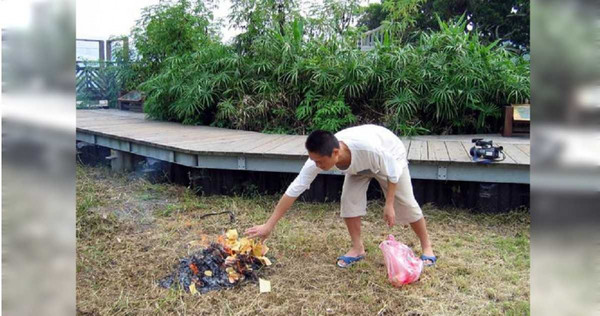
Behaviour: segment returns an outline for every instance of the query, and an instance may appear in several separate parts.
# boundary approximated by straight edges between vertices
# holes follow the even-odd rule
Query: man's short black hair
[[[322,156],[331,156],[334,149],[340,147],[339,142],[335,136],[330,132],[322,130],[314,130],[308,137],[305,144],[306,148],[309,152],[317,153]]]

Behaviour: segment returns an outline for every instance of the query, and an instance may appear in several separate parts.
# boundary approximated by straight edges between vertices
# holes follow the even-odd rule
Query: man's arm
[[[386,200],[384,210],[384,218],[388,225],[390,227],[394,226],[395,222],[395,213],[394,206],[395,194],[397,183],[389,182],[391,181],[387,180],[387,185]]]
[[[286,213],[297,198],[299,196],[307,189],[320,171],[312,160],[308,159],[298,175],[288,188],[285,193],[279,201],[273,213],[266,223],[262,225],[255,226],[247,230],[245,234],[252,238],[253,237],[260,237],[265,240],[270,234],[279,220]]]
[[[285,214],[291,207],[297,197],[292,197],[284,194],[279,201],[275,208],[274,212],[270,217],[265,224],[255,226],[246,230],[245,235],[251,238],[258,237],[265,239],[270,235],[277,223]]]
[[[270,228],[271,226],[271,230],[275,227],[277,223],[285,214],[291,207],[297,198],[298,197],[292,197],[285,194],[284,194],[279,201],[275,208],[274,212],[266,223]]]

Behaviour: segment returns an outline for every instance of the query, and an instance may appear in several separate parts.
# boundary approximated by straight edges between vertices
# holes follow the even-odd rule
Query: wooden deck
[[[177,123],[162,122],[145,119],[144,114],[114,110],[77,110],[77,139],[115,149],[197,167],[210,167],[219,168],[219,159],[226,165],[232,158],[236,169],[248,169],[247,162],[256,162],[253,170],[299,172],[300,161],[308,158],[304,143],[307,136],[297,135],[279,135],[202,126],[188,126]],[[485,173],[492,171],[503,180],[512,184],[510,175],[497,174],[514,171],[522,173],[514,183],[529,183],[530,144],[528,139],[494,137],[474,135],[466,136],[426,136],[402,139],[408,151],[408,158],[411,165],[411,173],[414,177],[420,166],[428,166],[427,175],[422,178],[436,178],[440,180],[462,180],[477,179],[486,176],[460,176],[457,174],[473,168]],[[469,140],[475,136],[492,138],[495,144],[502,145],[506,156],[504,161],[495,164],[491,167],[473,163],[469,155],[469,150],[473,145]],[[287,166],[282,168],[276,167],[277,163]],[[437,167],[437,175],[431,173],[436,171],[431,166]],[[452,167],[454,172],[449,172],[448,167]],[[501,182],[496,179],[490,182]],[[259,164],[257,159],[263,159]],[[452,176],[446,173],[456,173]]]

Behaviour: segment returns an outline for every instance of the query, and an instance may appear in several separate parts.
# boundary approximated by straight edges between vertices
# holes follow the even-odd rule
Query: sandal
[[[435,265],[438,257],[434,256],[421,255],[420,259],[423,261],[425,267],[429,267]],[[428,260],[432,262],[431,263],[427,263],[426,261]]]
[[[338,257],[336,263],[338,267],[343,268],[347,268],[354,264],[355,263],[363,259],[364,259],[365,256],[363,255],[355,257],[346,256],[342,256]],[[344,262],[345,264],[346,265],[341,265],[339,262],[340,260]]]

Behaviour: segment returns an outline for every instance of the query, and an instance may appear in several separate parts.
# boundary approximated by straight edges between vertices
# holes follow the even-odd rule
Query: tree
[[[528,52],[530,44],[529,22],[530,20],[530,7],[529,0],[428,0],[423,3],[414,29],[419,30],[439,30],[439,26],[435,17],[437,14],[442,20],[446,21],[465,14],[470,23],[468,27],[478,34],[484,42],[490,43],[499,40],[506,43],[521,52]]]
[[[167,58],[193,52],[197,50],[208,42],[218,40],[216,26],[211,23],[213,19],[211,1],[193,0],[178,0],[176,1],[162,1],[158,4],[143,8],[141,17],[132,31],[133,42],[139,61],[136,65],[136,69],[143,81],[158,73],[163,63]]]
[[[370,30],[378,27],[386,21],[390,22],[399,29],[398,35],[423,31],[439,31],[439,24],[436,15],[444,21],[457,19],[464,14],[469,22],[465,31],[475,32],[480,36],[484,43],[489,43],[499,40],[517,52],[524,53],[529,51],[530,41],[529,27],[530,13],[529,0],[410,0],[385,0],[380,4],[371,4],[362,10],[358,24],[360,26],[365,26]]]
[[[384,9],[383,5],[379,3],[373,3],[361,9],[360,17],[357,24],[359,26],[365,26],[369,30],[375,29],[381,25],[383,21],[387,18],[388,13]]]
[[[294,16],[297,12],[297,4],[295,0],[232,0],[231,12],[228,17],[233,26],[244,30],[244,32],[236,36],[235,40],[238,51],[243,52],[248,52],[250,47],[256,38],[265,34],[267,30],[273,29],[277,28],[281,35],[284,35],[285,29],[285,24],[291,22]]]
[[[358,18],[360,13],[360,0],[323,0],[322,4],[316,4],[311,7],[310,13],[311,19],[309,19],[311,25],[308,27],[312,29],[310,32],[314,35],[323,35],[327,38],[330,38],[342,35],[351,30]]]

